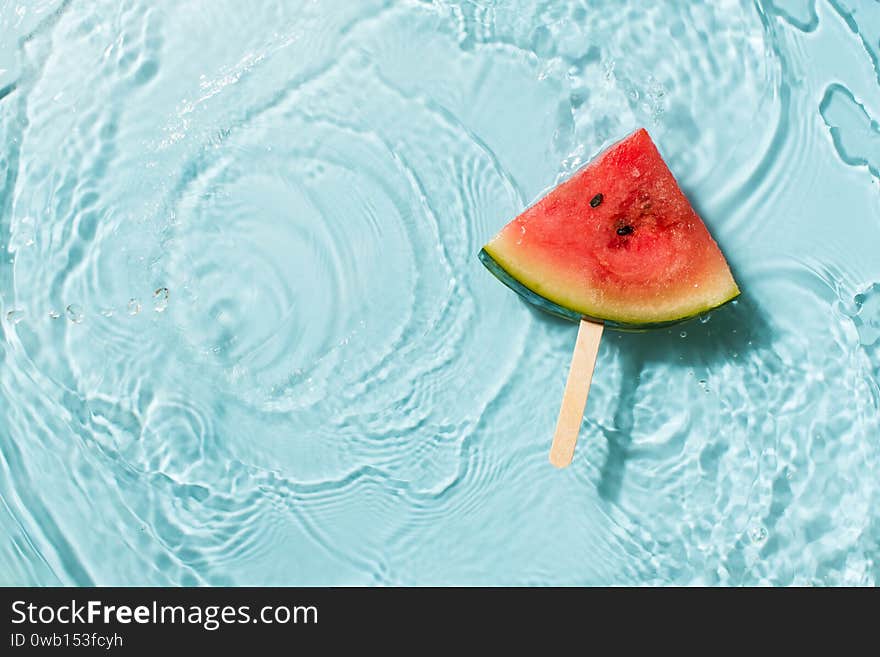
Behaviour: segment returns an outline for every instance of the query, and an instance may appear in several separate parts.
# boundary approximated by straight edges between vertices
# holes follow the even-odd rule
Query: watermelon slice
[[[532,303],[549,312],[575,321],[585,317],[621,329],[651,328],[682,321],[726,303],[740,294],[726,260],[701,219],[687,200],[645,129],[640,129],[609,148],[573,176],[510,222],[480,251],[480,259],[493,274]]]

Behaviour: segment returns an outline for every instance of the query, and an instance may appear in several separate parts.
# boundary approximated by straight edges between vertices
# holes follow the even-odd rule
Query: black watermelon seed
[[[633,233],[634,229],[631,225],[625,225],[620,227],[616,229],[617,234],[621,236],[625,236]]]
[[[603,194],[599,193],[592,198],[590,202],[590,206],[594,208],[598,207],[602,202],[604,198]]]

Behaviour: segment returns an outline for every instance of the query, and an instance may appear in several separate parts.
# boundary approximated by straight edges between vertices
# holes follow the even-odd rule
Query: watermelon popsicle
[[[580,323],[578,337],[550,456],[552,464],[565,468],[572,459],[603,329],[644,330],[683,321],[719,306],[738,296],[740,291],[719,248],[686,197],[645,129],[640,129],[613,145],[506,225],[479,253],[480,260],[494,275],[528,301],[543,310]]]

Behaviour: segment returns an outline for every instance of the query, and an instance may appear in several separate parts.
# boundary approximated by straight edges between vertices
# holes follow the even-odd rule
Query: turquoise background
[[[880,4],[866,0],[665,1],[268,2],[72,1],[4,2],[0,19],[0,584],[200,585],[205,584],[876,584],[880,578],[880,126]],[[606,145],[645,125],[727,256],[744,293],[738,302],[685,325],[646,334],[606,334],[574,463],[563,472],[546,459],[576,327],[530,309],[485,271],[475,254],[503,224]]]

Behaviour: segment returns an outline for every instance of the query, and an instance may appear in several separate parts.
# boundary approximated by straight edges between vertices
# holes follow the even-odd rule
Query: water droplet
[[[135,298],[131,298],[128,303],[127,309],[129,315],[133,316],[138,314],[141,310],[141,304],[139,300]]]
[[[768,534],[767,530],[762,526],[757,526],[749,529],[749,537],[753,543],[759,544],[764,542],[767,538]]]
[[[14,309],[7,312],[6,317],[9,322],[13,324],[18,324],[24,317],[26,313],[22,310],[18,309]]]
[[[71,304],[66,307],[66,312],[68,319],[72,322],[77,324],[82,323],[84,319],[84,315],[82,309],[79,305],[75,304]]]
[[[702,314],[704,315],[700,315],[699,319],[700,323],[705,324],[709,322],[712,315],[708,314]]]
[[[164,287],[157,288],[153,294],[154,306],[154,310],[160,313],[165,311],[167,307],[170,294],[168,288]]]
[[[681,331],[679,335],[680,335],[681,338],[686,338],[687,336],[687,332],[685,331]]]
[[[52,309],[54,310],[50,310],[48,314],[51,319],[58,319],[61,317],[61,313],[56,310]]]
[[[111,317],[115,314],[114,313],[113,309],[109,308],[105,308],[100,311],[100,312],[102,316],[107,317]]]

